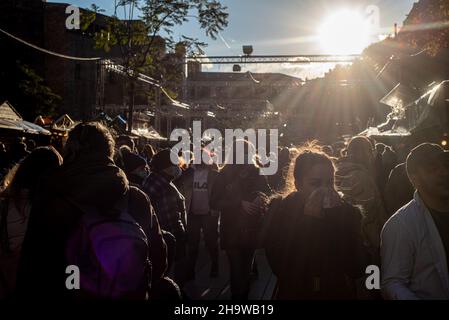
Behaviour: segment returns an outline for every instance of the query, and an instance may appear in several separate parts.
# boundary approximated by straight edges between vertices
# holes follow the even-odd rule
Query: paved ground
[[[185,293],[193,300],[229,300],[231,295],[229,284],[229,269],[227,257],[223,251],[220,254],[220,276],[214,280],[209,277],[210,267],[210,262],[206,251],[202,245],[196,267],[196,279],[186,284],[184,288]],[[258,267],[259,274],[258,278],[252,281],[250,295],[250,300],[270,300],[276,283],[276,278],[272,273],[264,254],[263,250],[256,252],[256,260]]]

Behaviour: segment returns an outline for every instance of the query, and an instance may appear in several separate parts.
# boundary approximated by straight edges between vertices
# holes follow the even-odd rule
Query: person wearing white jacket
[[[407,158],[407,172],[410,180],[416,190],[414,199],[398,211],[384,226],[381,237],[381,249],[382,271],[381,289],[384,298],[391,300],[449,300],[449,274],[448,270],[449,248],[449,153],[444,151],[440,146],[433,144],[422,144],[414,149]]]

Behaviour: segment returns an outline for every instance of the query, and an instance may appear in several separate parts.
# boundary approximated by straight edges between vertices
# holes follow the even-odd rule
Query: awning
[[[69,115],[65,114],[62,116],[53,123],[52,128],[52,129],[63,130],[70,130],[75,124],[75,122],[71,119]]]
[[[47,130],[38,125],[32,123],[27,121],[24,121],[20,115],[7,100],[0,106],[0,129],[13,130],[19,131],[24,133],[37,134],[50,135],[51,133]]]
[[[6,119],[16,121],[22,120],[22,118],[20,115],[8,101],[5,101],[4,103],[0,105],[0,119]]]
[[[23,128],[17,125],[16,121],[5,119],[0,118],[0,128],[2,129],[15,130],[19,131],[23,131]]]
[[[35,124],[22,120],[15,121],[6,119],[0,119],[0,128],[3,129],[10,130],[14,130],[26,133],[33,134],[37,134],[50,135],[51,133],[47,130]]]
[[[419,93],[417,90],[405,85],[399,83],[398,85],[383,98],[379,102],[386,105],[394,109],[398,108],[399,109],[404,109],[405,107],[419,98]]]

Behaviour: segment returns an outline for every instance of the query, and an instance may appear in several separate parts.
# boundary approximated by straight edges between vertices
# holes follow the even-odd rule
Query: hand
[[[325,209],[329,209],[337,207],[339,207],[343,202],[340,196],[336,190],[332,188],[329,188],[325,193],[325,195],[323,201],[323,208]]]
[[[316,190],[309,196],[310,197],[306,200],[306,204],[304,209],[304,213],[305,215],[317,218],[322,218],[323,216],[323,202],[325,195],[326,190],[321,188]]]

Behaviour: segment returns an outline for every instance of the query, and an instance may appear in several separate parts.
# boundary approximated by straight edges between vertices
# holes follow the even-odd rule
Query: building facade
[[[213,125],[219,128],[252,128],[261,127],[265,128],[270,125],[278,127],[282,111],[290,107],[288,101],[283,101],[282,97],[301,87],[302,83],[301,79],[282,74],[272,73],[241,73],[203,72],[196,65],[189,65],[189,73],[186,81],[185,100],[191,107],[190,118],[186,121],[201,120],[206,128]]]

